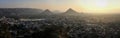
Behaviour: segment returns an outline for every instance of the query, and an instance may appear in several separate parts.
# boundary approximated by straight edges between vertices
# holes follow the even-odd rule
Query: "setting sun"
[[[109,10],[108,6],[109,4],[107,0],[81,0],[80,4],[84,7],[83,8],[89,12],[106,12],[107,10],[108,8]]]
[[[106,7],[108,4],[109,3],[105,0],[96,0],[96,3],[95,3],[97,7]]]

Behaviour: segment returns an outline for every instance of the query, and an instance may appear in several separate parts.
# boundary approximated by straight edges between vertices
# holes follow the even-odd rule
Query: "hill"
[[[74,10],[70,8],[64,13],[70,13],[68,14],[73,13],[79,13]]]
[[[41,13],[43,10],[42,9],[38,9],[28,8],[0,8],[0,16],[11,16],[22,15],[26,15],[37,14]]]

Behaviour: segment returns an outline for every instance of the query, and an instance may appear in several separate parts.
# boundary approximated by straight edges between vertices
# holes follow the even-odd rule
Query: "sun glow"
[[[106,7],[108,4],[109,3],[105,0],[96,0],[95,4],[97,8],[98,7]]]
[[[87,10],[89,12],[106,12],[108,8],[108,4],[109,5],[107,0],[82,0],[81,4],[83,7],[83,9],[84,7],[86,11]]]

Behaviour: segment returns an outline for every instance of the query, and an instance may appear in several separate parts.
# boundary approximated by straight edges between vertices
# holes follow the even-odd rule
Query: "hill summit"
[[[53,13],[48,9],[46,9],[46,10],[41,13]]]
[[[64,13],[79,13],[75,11],[71,8],[70,8]]]
[[[46,9],[46,10],[41,13],[41,14],[45,15],[49,15],[54,14],[48,9]]]

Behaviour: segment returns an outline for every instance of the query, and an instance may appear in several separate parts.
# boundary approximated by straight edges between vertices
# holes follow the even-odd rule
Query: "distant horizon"
[[[59,11],[59,12],[64,12],[71,8],[66,9],[64,11],[60,11],[60,10],[51,10],[51,9],[49,9],[50,11]],[[41,8],[30,8],[30,9],[41,9],[41,10],[47,10],[47,9],[41,9]],[[27,7],[21,7],[21,8],[27,8]],[[12,9],[11,7],[10,9]],[[15,8],[13,8],[14,10]],[[7,9],[7,8],[6,9]],[[9,9],[9,8],[8,8]],[[29,8],[28,9],[29,9]],[[72,8],[71,9],[72,9]],[[74,9],[73,9],[74,10]],[[75,10],[76,11],[76,10]],[[81,11],[82,12],[82,11]]]
[[[59,11],[62,12],[66,11],[68,9],[70,8],[68,8],[61,10],[56,9],[56,10],[55,9],[53,10],[48,8],[42,9],[44,8],[39,8],[27,7],[6,7],[9,8],[29,8],[36,9],[40,9],[44,10],[48,9],[52,11]],[[72,9],[73,9],[73,8],[72,7]]]
[[[119,3],[120,0],[0,0],[0,8],[29,8],[44,9],[50,9],[52,11],[56,10],[63,11],[67,10],[67,9],[71,8],[79,12],[89,12],[93,13],[91,12],[98,13],[106,13],[104,12],[108,13],[112,12],[110,13],[118,13],[116,12],[120,13],[119,9],[120,11],[120,1]]]
[[[51,10],[51,9],[48,9],[48,10],[50,10],[51,12],[56,12],[57,11],[57,12],[60,12],[63,13],[66,12],[68,9],[71,9],[79,13],[87,13],[90,14],[91,13],[91,14],[102,14],[102,13],[83,12],[82,10],[81,12],[74,10],[73,8],[67,8],[67,9],[65,9],[64,11],[60,11],[60,10]],[[47,9],[41,9],[41,8],[28,8],[28,9],[39,9],[44,11],[47,10]],[[120,14],[120,13],[104,13],[104,14]],[[24,9],[24,8],[27,8],[27,7],[20,7]],[[10,9],[17,9],[17,8],[10,8]],[[5,9],[9,9],[9,8],[5,8]],[[4,8],[3,8],[4,9]],[[18,8],[19,9],[19,8]]]

